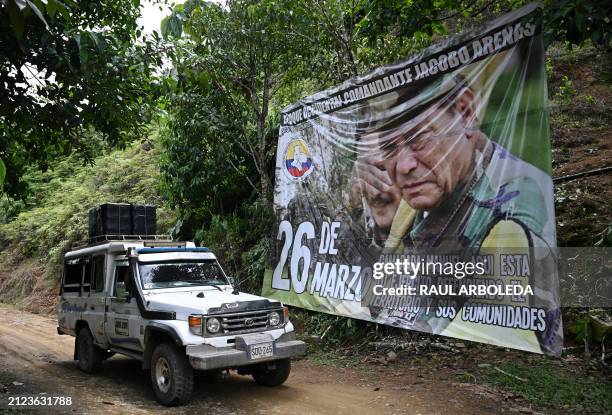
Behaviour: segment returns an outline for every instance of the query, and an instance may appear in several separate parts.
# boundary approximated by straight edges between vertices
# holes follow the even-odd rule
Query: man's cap
[[[440,104],[445,101],[450,101],[460,90],[466,86],[466,82],[463,76],[458,74],[448,74],[438,77],[427,83],[419,82],[398,88],[393,91],[365,101],[361,113],[361,119],[357,128],[357,133],[360,138],[370,135],[394,130],[405,124],[412,124],[411,120],[416,124],[418,115],[435,104]]]

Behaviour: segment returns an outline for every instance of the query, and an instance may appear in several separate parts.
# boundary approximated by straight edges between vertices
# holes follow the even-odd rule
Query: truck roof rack
[[[72,244],[72,249],[75,249],[94,246],[110,242],[144,242],[145,246],[153,247],[172,246],[185,246],[185,242],[173,241],[170,235],[98,235],[98,236],[79,241]]]
[[[147,247],[135,249],[138,254],[151,253],[164,253],[185,252],[191,252],[208,253],[211,251],[206,247],[188,247],[184,246],[178,247],[174,246],[174,247],[167,246],[165,247]]]
[[[171,240],[150,240],[144,241],[143,245],[148,248],[161,247],[168,247],[172,248],[183,247],[183,248],[187,246],[187,243],[184,241],[174,241],[170,239]]]

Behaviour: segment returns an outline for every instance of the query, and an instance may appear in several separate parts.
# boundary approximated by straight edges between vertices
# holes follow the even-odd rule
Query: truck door
[[[87,299],[86,303],[87,311],[86,309],[87,320],[96,343],[105,346],[107,345],[105,334],[104,320],[105,314],[105,292],[104,287],[105,263],[106,253],[100,253],[92,256],[89,260],[89,265],[85,267],[85,272],[90,274],[90,277],[85,277],[84,280],[89,282],[89,286],[86,293]]]
[[[107,301],[108,309],[106,317],[106,333],[109,343],[115,346],[136,351],[142,351],[143,349],[140,339],[140,331],[141,319],[138,307],[133,294],[129,276],[131,271],[127,261],[116,261],[113,272],[113,282],[110,296]]]
[[[65,260],[62,281],[61,295],[59,307],[59,319],[58,324],[64,331],[71,332],[75,334],[76,322],[82,318],[83,309],[79,303],[81,297],[83,273],[84,268],[80,257],[75,258],[70,258]]]

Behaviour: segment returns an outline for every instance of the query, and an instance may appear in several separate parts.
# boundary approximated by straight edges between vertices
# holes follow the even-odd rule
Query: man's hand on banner
[[[351,204],[354,209],[364,209],[363,203],[364,199],[377,229],[377,234],[384,239],[389,230],[401,199],[401,194],[398,188],[392,184],[391,180],[383,166],[383,160],[377,155],[365,155],[357,158],[353,166],[351,185]]]
[[[352,200],[361,205],[361,197],[368,199],[373,199],[382,194],[389,192],[393,185],[388,175],[383,166],[383,161],[380,157],[368,155],[358,157],[353,166],[352,177]]]

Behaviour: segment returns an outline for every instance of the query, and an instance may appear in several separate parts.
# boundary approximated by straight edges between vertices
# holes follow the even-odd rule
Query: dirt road
[[[418,369],[366,366],[362,369],[349,369],[323,365],[306,360],[295,362],[289,379],[281,388],[258,387],[251,378],[232,374],[214,382],[196,379],[194,396],[190,404],[180,408],[166,409],[157,404],[149,384],[148,373],[141,370],[139,362],[116,356],[105,362],[99,375],[87,375],[80,372],[72,359],[74,338],[56,335],[56,321],[52,318],[0,307],[0,409],[5,408],[9,396],[28,395],[46,393],[40,396],[70,396],[74,404],[69,408],[52,408],[51,412],[105,414],[171,413],[176,414],[352,414],[433,414],[464,413],[468,414],[497,413],[512,410],[492,397],[479,395],[464,384],[455,383],[444,373],[419,373]]]

